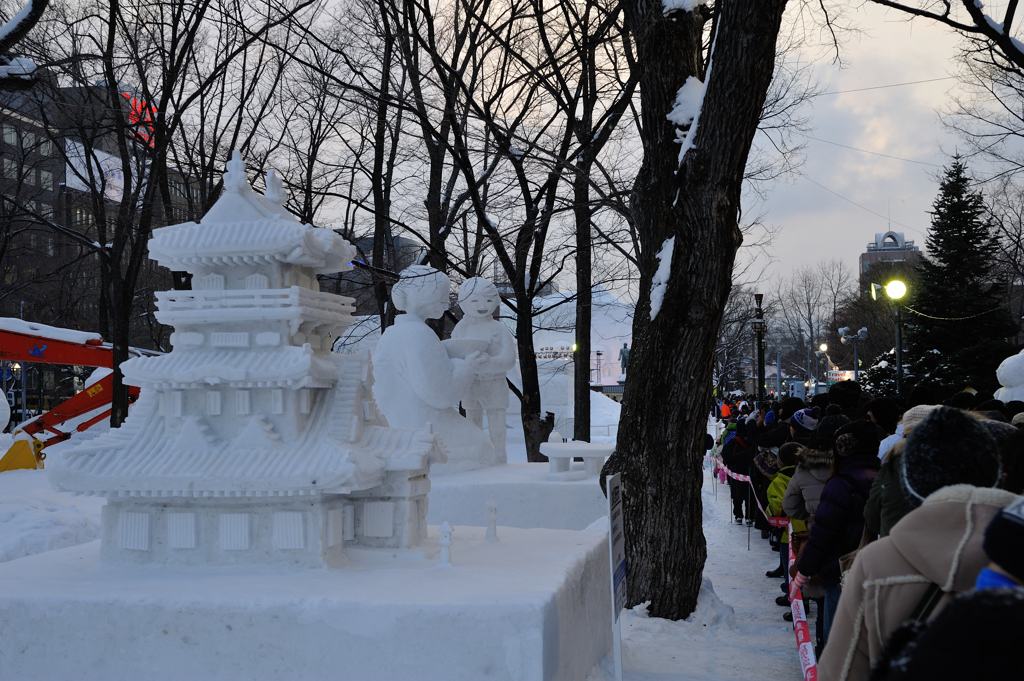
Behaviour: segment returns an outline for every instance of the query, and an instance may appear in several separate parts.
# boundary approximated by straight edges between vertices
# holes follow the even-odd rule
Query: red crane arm
[[[35,436],[47,430],[55,436],[45,440],[45,446],[70,438],[70,433],[56,429],[57,425],[84,414],[110,404],[113,385],[113,375],[109,374],[97,382],[38,417],[27,422],[19,429],[30,435]],[[81,432],[109,416],[111,410],[107,410],[78,425],[75,430]],[[138,398],[140,390],[135,386],[129,386],[129,402],[132,403]]]
[[[0,360],[33,363],[44,363],[112,368],[113,364],[112,347],[97,339],[80,343],[37,336],[0,329]]]

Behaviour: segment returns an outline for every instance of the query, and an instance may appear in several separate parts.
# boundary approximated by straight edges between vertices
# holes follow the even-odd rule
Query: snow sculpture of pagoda
[[[193,274],[192,290],[158,292],[157,320],[174,327],[169,355],[135,358],[121,366],[127,382],[143,389],[123,426],[47,462],[51,481],[60,490],[105,497],[101,554],[105,562],[198,564],[283,563],[312,567],[336,566],[349,558],[412,553],[425,537],[429,466],[447,458],[440,438],[428,429],[389,429],[372,396],[370,356],[331,354],[332,340],[352,323],[353,299],[319,291],[316,274],[348,270],[356,250],[332,231],[302,224],[283,208],[285,192],[272,170],[268,175],[266,196],[253,192],[236,151],[224,177],[224,194],[201,220],[154,230],[149,253],[164,267]]]

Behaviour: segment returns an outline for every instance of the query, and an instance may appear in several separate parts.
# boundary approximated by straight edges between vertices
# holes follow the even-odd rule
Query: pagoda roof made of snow
[[[233,386],[262,384],[296,388],[309,387],[330,387],[339,377],[338,365],[328,355],[318,356],[309,347],[286,346],[267,351],[256,351],[247,349],[227,350],[176,350],[166,355],[134,358],[121,365],[127,383],[144,387],[178,388],[226,383]]]
[[[350,264],[356,253],[355,248],[331,230],[313,227],[279,215],[263,216],[248,220],[239,214],[230,220],[210,220],[209,214],[200,223],[190,222],[154,230],[149,246],[151,257],[166,267],[187,270],[194,273],[201,268],[208,269],[212,266],[250,265],[256,262],[277,261],[311,268],[318,273],[331,273],[352,269]]]
[[[260,417],[255,415],[235,440],[224,442],[211,441],[204,433],[203,417],[190,416],[177,434],[165,432],[164,419],[157,417],[157,393],[145,391],[122,426],[55,457],[47,466],[51,483],[60,491],[110,497],[259,497],[349,493],[381,485],[388,470],[422,470],[431,462],[444,460],[440,437],[426,429],[367,428],[356,442],[328,435],[332,405],[325,401],[311,416],[310,426],[298,440],[290,444],[259,443],[244,431],[261,431]],[[243,442],[256,446],[238,446]]]

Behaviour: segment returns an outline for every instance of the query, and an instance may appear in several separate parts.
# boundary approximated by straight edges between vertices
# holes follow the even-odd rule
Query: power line
[[[920,316],[935,320],[946,321],[959,321],[968,320],[1005,309],[1006,308],[1000,307],[973,315],[965,317],[953,318],[946,318],[929,315],[918,311],[904,304],[904,308]]]
[[[815,97],[821,96],[841,94],[860,92],[872,90],[892,88],[947,80],[956,78],[952,76],[930,79],[885,85],[867,87],[847,90],[818,93]]]
[[[898,225],[919,235],[924,236],[920,231],[894,220],[887,216],[884,216],[846,197],[834,191],[805,175],[801,177],[841,199],[867,212],[894,224]]]
[[[836,146],[860,152],[890,159],[903,161],[933,167],[942,167],[941,165],[898,157],[862,149],[822,139],[809,135],[803,135],[809,139]]]

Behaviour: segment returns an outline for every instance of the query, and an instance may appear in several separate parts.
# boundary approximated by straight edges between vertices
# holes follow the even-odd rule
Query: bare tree
[[[627,24],[635,41],[640,82],[644,162],[633,189],[632,205],[641,249],[641,286],[633,330],[634,350],[625,389],[616,456],[609,465],[623,471],[630,605],[651,600],[650,610],[655,616],[680,619],[695,608],[706,551],[701,523],[702,445],[710,405],[714,349],[730,289],[734,259],[742,241],[739,225],[740,201],[747,160],[773,74],[776,42],[785,6],[784,0],[718,0],[713,10],[666,11],[661,1],[633,0],[625,5]],[[676,126],[667,119],[679,90],[691,75],[705,84],[701,109],[685,132],[685,149],[679,150]],[[710,46],[704,51],[704,28],[710,22]]]
[[[50,220],[49,226],[99,255],[103,303],[108,313],[114,360],[114,382],[111,424],[118,427],[127,414],[128,394],[119,366],[127,359],[139,278],[147,265],[146,246],[151,230],[166,216],[170,152],[181,125],[232,63],[262,42],[272,30],[285,26],[312,6],[313,0],[284,5],[269,0],[258,7],[237,0],[157,3],[140,0],[133,2],[90,2],[48,13],[23,45],[37,63],[50,66],[59,84],[41,104],[42,115],[72,141],[62,149],[90,207],[96,235]],[[209,27],[238,27],[220,51],[203,51]]]

